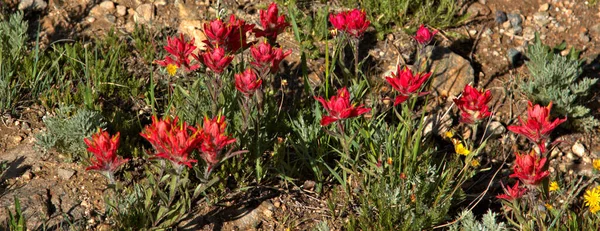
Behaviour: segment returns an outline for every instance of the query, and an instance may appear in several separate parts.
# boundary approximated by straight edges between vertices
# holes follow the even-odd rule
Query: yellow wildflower
[[[455,146],[455,151],[457,154],[466,156],[470,154],[470,150],[469,150],[461,143],[457,143]]]
[[[166,68],[167,71],[169,75],[174,76],[176,74],[178,67],[176,65],[172,64],[168,64]]]
[[[553,209],[553,206],[551,204],[547,203],[546,202],[545,207],[549,210]]]
[[[392,165],[393,161],[391,157],[388,157],[387,162],[388,165]]]
[[[453,132],[451,131],[447,131],[446,133],[445,131],[445,136],[448,138],[453,138],[454,136]]]
[[[600,172],[600,159],[596,159],[594,160],[593,161],[593,165],[594,169],[599,170]]]
[[[471,165],[474,167],[479,167],[480,166],[480,162],[476,159],[474,159],[471,161]]]
[[[556,191],[560,190],[560,188],[557,182],[558,181],[552,181],[549,186],[549,191]]]
[[[600,186],[596,186],[595,188],[586,190],[584,197],[585,205],[589,207],[590,208],[590,212],[595,213],[600,210]]]

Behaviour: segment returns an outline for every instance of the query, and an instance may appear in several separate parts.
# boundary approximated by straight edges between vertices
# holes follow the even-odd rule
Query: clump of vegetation
[[[506,226],[503,222],[497,222],[496,219],[497,214],[490,210],[482,216],[481,222],[477,221],[473,213],[469,210],[464,210],[457,218],[458,222],[455,223],[449,227],[449,231],[499,231],[508,230]]]
[[[529,60],[526,64],[531,75],[530,78],[522,79],[519,85],[524,93],[534,102],[546,105],[552,101],[555,115],[560,116],[566,115],[569,119],[569,124],[576,129],[589,131],[600,124],[590,113],[590,109],[584,105],[589,96],[591,87],[596,84],[597,79],[593,79],[582,76],[583,68],[578,52],[572,49],[568,55],[564,57],[555,51],[564,49],[565,43],[560,47],[553,49],[542,43],[538,36],[536,36],[534,43],[529,46],[527,53]]]
[[[23,87],[23,82],[19,79],[17,74],[21,69],[22,63],[26,53],[26,43],[28,39],[27,32],[28,26],[27,22],[23,20],[23,12],[18,12],[9,16],[8,19],[0,18],[0,114],[5,111],[11,111],[14,107],[19,98],[20,89]]]
[[[37,145],[46,150],[53,149],[61,153],[67,154],[70,160],[77,161],[77,160],[88,159],[89,156],[86,151],[86,145],[83,138],[89,137],[100,128],[105,128],[107,125],[101,113],[86,109],[81,109],[77,110],[73,107],[63,107],[56,110],[56,116],[46,118],[44,122],[47,130],[37,136]]]

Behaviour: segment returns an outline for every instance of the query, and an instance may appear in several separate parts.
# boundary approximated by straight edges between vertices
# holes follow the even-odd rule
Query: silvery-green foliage
[[[449,231],[502,231],[507,229],[504,223],[502,222],[497,223],[495,217],[498,215],[490,210],[483,216],[481,222],[477,221],[473,213],[469,210],[463,210],[457,217],[457,219],[461,218],[459,221],[453,224],[449,227]]]
[[[56,116],[45,118],[44,123],[47,130],[43,133],[37,136],[37,140],[36,144],[46,150],[53,149],[61,153],[69,155],[73,161],[82,158],[87,158],[86,145],[83,138],[89,137],[93,134],[98,131],[98,128],[105,128],[107,124],[100,112],[84,109],[75,110],[73,107],[62,107],[56,110]]]
[[[18,82],[17,74],[24,56],[25,52],[27,38],[27,34],[26,34],[28,26],[26,21],[23,21],[23,12],[18,12],[11,15],[7,20],[3,20],[0,17],[0,113],[6,110],[12,110],[18,98],[19,89],[22,87],[22,83]]]
[[[573,49],[566,57],[552,51],[549,47],[542,44],[541,40],[536,36],[535,42],[528,49],[528,56],[529,60],[526,64],[531,74],[530,78],[523,80],[519,85],[524,93],[534,102],[546,105],[551,102],[553,103],[553,112],[555,116],[567,116],[569,124],[578,129],[590,130],[600,125],[600,123],[590,115],[590,109],[584,106],[583,104],[589,95],[591,87],[597,82],[597,79],[593,79],[582,76],[582,61],[578,59],[577,54]]]

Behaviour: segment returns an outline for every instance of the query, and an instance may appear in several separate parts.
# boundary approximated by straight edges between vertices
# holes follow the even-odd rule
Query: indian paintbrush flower
[[[231,54],[236,54],[241,48],[242,50],[250,46],[247,42],[247,33],[253,30],[255,24],[248,24],[243,20],[236,18],[233,14],[230,16],[229,25],[231,28],[231,32],[228,37],[225,46],[226,50]]]
[[[528,102],[528,110],[527,112],[528,116],[527,120],[523,121],[519,116],[520,126],[511,125],[513,126],[508,126],[508,130],[526,137],[531,141],[535,143],[540,149],[541,153],[545,153],[546,147],[546,141],[554,129],[561,124],[566,121],[566,117],[562,119],[558,119],[558,118],[551,122],[550,119],[550,114],[552,103],[550,103],[546,108],[536,104],[535,106],[530,102]]]
[[[194,37],[188,43],[185,39],[182,33],[179,38],[175,37],[171,37],[167,39],[167,45],[163,47],[169,54],[162,60],[156,60],[155,62],[161,66],[166,67],[170,75],[174,75],[174,74],[178,68],[183,67],[187,71],[192,71],[196,70],[199,66],[199,64],[191,64],[190,56],[196,48],[194,45]]]
[[[234,143],[237,139],[227,136],[225,132],[227,124],[226,125],[225,116],[220,115],[210,119],[205,116],[203,123],[202,137],[202,141],[200,144],[201,153],[200,155],[202,159],[206,162],[207,166],[206,172],[209,173],[213,168],[216,165],[221,161],[222,157],[222,150],[228,145]]]
[[[251,96],[258,89],[259,89],[262,83],[262,79],[258,78],[255,72],[252,68],[248,68],[248,69],[241,73],[237,74],[235,74],[235,87],[242,93],[246,96]]]
[[[197,147],[202,140],[203,137],[201,131],[191,126],[189,126],[184,122],[178,124],[178,118],[176,117],[172,120],[169,118],[159,120],[156,116],[152,116],[152,125],[147,125],[140,135],[150,142],[155,150],[154,157],[168,159],[178,168],[184,165],[191,168],[193,163],[197,162],[196,160],[189,158],[189,154]]]
[[[513,169],[513,173],[508,177],[514,178],[518,178],[522,182],[527,185],[532,186],[536,186],[549,175],[549,170],[543,170],[547,159],[545,158],[541,158],[533,151],[528,154],[522,154],[516,153],[516,158]]]
[[[207,40],[203,41],[212,48],[225,45],[232,31],[230,24],[224,22],[220,19],[216,19],[204,24],[203,29],[205,35]]]
[[[279,15],[279,11],[276,3],[271,3],[266,11],[262,10],[259,11],[261,25],[262,25],[263,29],[254,29],[257,38],[260,37],[265,37],[273,43],[276,41],[278,35],[283,32],[286,27],[290,26],[290,24],[286,22],[285,15]]]
[[[503,194],[496,196],[496,198],[505,200],[512,201],[516,199],[520,198],[524,195],[527,190],[528,189],[519,187],[519,181],[517,181],[514,185],[513,187],[505,187],[502,183],[502,187],[504,191],[504,194]]]
[[[366,17],[366,12],[362,10],[354,9],[352,10],[338,13],[338,14],[329,14],[329,20],[336,29],[342,31],[347,34],[353,37],[358,38],[362,36],[370,24],[370,22]]]
[[[402,69],[398,65],[396,73],[391,72],[391,76],[386,77],[386,81],[397,91],[401,94],[395,97],[394,106],[402,103],[408,99],[411,95],[416,93],[421,88],[423,84],[431,75],[431,73],[418,73],[415,75],[410,69],[406,68]],[[421,92],[416,95],[421,96],[427,94],[427,92]]]
[[[315,97],[315,99],[321,103],[329,115],[323,116],[320,122],[322,126],[326,126],[336,121],[343,119],[355,117],[366,113],[371,111],[371,108],[366,108],[362,105],[358,106],[352,105],[350,102],[350,94],[345,87],[337,91],[337,95],[331,97],[329,101],[327,101],[321,97]]]
[[[227,55],[225,51],[222,47],[218,47],[213,49],[209,49],[201,54],[200,56],[192,55],[198,60],[199,60],[212,71],[217,74],[221,74],[224,70],[231,62],[233,60],[233,56]]]
[[[265,41],[265,42],[252,46],[250,49],[251,54],[254,59],[254,61],[250,63],[261,73],[265,73],[269,71],[272,73],[276,73],[279,67],[280,62],[287,56],[293,52],[291,50],[285,51],[281,48],[272,47],[270,44]]]
[[[490,90],[483,91],[479,91],[475,88],[469,85],[466,85],[463,92],[461,97],[454,99],[455,103],[460,110],[461,114],[460,122],[467,124],[473,124],[478,122],[492,115],[489,110],[489,106],[487,105],[491,99],[491,94]]]
[[[424,45],[428,45],[433,39],[434,35],[439,31],[436,30],[432,31],[427,28],[423,25],[420,25],[420,26],[418,29],[414,38],[419,44]]]
[[[116,154],[120,141],[120,133],[116,133],[115,135],[111,137],[108,132],[101,129],[99,131],[92,135],[91,139],[85,137],[84,141],[88,147],[87,150],[93,154],[95,159],[90,160],[92,164],[85,170],[96,170],[104,172],[109,174],[110,181],[112,180],[111,176],[118,168],[120,166],[128,161],[128,159],[124,159]]]

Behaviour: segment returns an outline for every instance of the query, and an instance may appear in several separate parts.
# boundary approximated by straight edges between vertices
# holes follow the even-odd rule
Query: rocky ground
[[[463,90],[457,87],[471,82],[492,90],[495,97],[496,120],[490,126],[490,130],[499,134],[496,145],[502,145],[508,139],[515,139],[514,135],[506,135],[505,127],[524,111],[526,103],[523,97],[509,98],[504,92],[517,75],[528,75],[520,57],[537,32],[545,44],[554,45],[566,41],[569,46],[583,51],[586,74],[591,77],[600,77],[600,3],[593,6],[586,1],[532,0],[527,1],[495,0],[491,1],[479,0],[464,7],[462,11],[471,15],[461,26],[442,31],[438,37],[439,48],[429,49],[436,75],[432,83],[439,98],[439,111],[449,106],[448,100]],[[0,161],[6,161],[8,169],[2,177],[0,191],[0,207],[12,209],[14,196],[20,199],[25,213],[34,224],[46,223],[57,228],[68,221],[87,227],[103,228],[102,221],[93,219],[95,211],[103,209],[103,188],[97,182],[105,180],[100,175],[84,171],[83,166],[64,162],[58,153],[43,153],[34,147],[34,137],[43,128],[42,117],[48,115],[40,108],[23,109],[22,118],[2,117],[0,125]],[[98,2],[87,0],[12,0],[5,3],[25,11],[28,17],[40,26],[41,41],[46,44],[64,39],[83,39],[104,34],[112,27],[125,36],[133,31],[136,24],[143,24],[157,30],[166,28],[195,37],[197,42],[204,40],[200,26],[216,14],[211,1],[159,0],[119,0]],[[310,186],[286,190],[257,189],[252,200],[238,200],[232,195],[232,202],[208,208],[199,208],[197,213],[211,216],[190,219],[181,229],[194,230],[200,229],[243,230],[255,227],[264,230],[282,230],[292,221],[301,227],[311,227],[327,214],[328,208],[323,198],[311,192]],[[589,134],[565,134],[560,137],[563,141],[553,153],[552,171],[565,172],[569,175],[591,174],[591,160],[600,157],[600,146],[597,139]],[[368,66],[375,76],[384,77],[398,65],[415,58],[406,55],[414,47],[409,36],[401,30],[396,30],[366,49],[372,61]],[[258,22],[256,15],[257,9],[266,6],[266,1],[247,0],[243,1],[222,1],[228,11],[254,23]],[[310,80],[317,84],[321,82],[322,60],[309,60]],[[284,47],[298,49],[289,30],[282,39]],[[296,52],[287,59],[290,66],[298,64],[299,56]],[[448,124],[433,117],[429,121],[433,124]],[[591,106],[600,105],[600,97],[594,97]],[[0,210],[0,220],[5,220],[7,210]],[[389,89],[381,89],[383,98]]]

